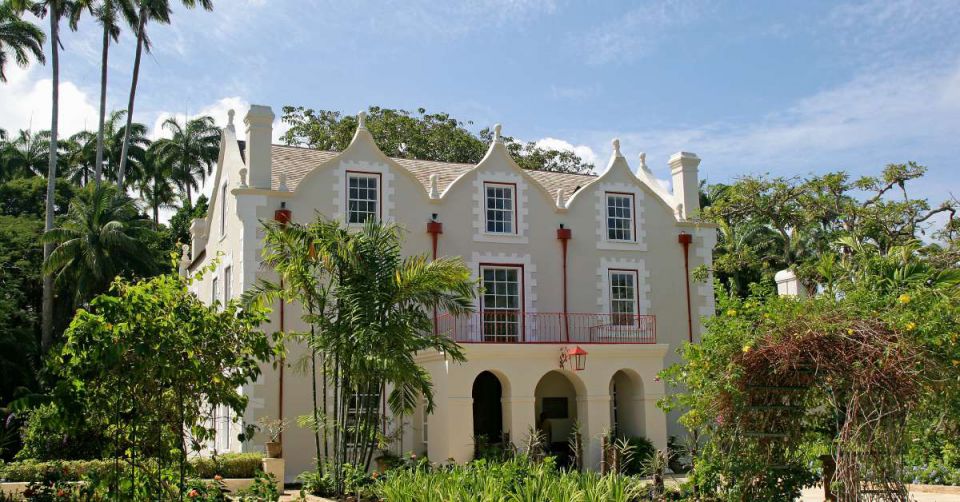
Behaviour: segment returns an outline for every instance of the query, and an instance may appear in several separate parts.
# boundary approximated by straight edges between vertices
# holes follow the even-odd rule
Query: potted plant
[[[286,427],[286,420],[263,417],[258,420],[259,430],[265,434],[268,439],[265,443],[266,453],[269,458],[282,458],[282,444],[280,441],[280,435]]]

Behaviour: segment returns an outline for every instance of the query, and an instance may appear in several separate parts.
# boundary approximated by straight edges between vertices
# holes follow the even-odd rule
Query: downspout
[[[435,262],[438,256],[438,243],[439,235],[443,233],[443,226],[441,222],[437,221],[438,216],[436,212],[431,215],[431,220],[427,222],[427,232],[431,235],[432,243],[432,258]],[[435,307],[433,310],[433,329],[435,337],[438,333],[438,314]]]
[[[678,237],[678,242],[683,246],[684,254],[684,272],[686,291],[686,300],[688,324],[688,339],[690,343],[693,343],[692,311],[691,302],[690,276],[689,263],[689,247],[692,242],[692,235],[682,231],[681,232]]]
[[[284,385],[285,373],[284,369],[285,363],[285,358],[282,358],[279,365],[278,416],[278,420],[283,421],[284,413]],[[286,202],[281,202],[281,208],[275,211],[275,219],[280,225],[285,227],[287,223],[291,222],[292,212],[286,208]],[[279,328],[281,335],[285,333],[285,303],[283,299],[280,299],[279,310]],[[278,432],[278,438],[282,452],[283,446],[283,431]],[[281,291],[285,287],[282,277],[279,282]]]
[[[570,228],[565,228],[562,222],[557,230],[557,239],[561,241],[562,255],[562,293],[563,315],[564,339],[569,342],[569,328],[568,305],[567,266],[567,259],[568,241],[572,236],[572,232]]]

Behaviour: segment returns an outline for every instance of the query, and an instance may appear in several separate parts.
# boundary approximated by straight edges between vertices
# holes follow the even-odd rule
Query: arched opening
[[[621,437],[641,436],[645,435],[642,380],[635,373],[624,370],[618,370],[610,380],[611,410],[611,429],[615,436]]]
[[[573,383],[565,374],[555,370],[549,372],[542,377],[535,388],[535,416],[537,428],[544,434],[547,448],[550,453],[558,457],[560,465],[567,465],[569,458],[568,440],[578,419],[578,409],[577,390]]]
[[[472,389],[473,409],[473,431],[474,441],[479,445],[485,444],[492,445],[501,443],[503,439],[503,407],[502,402],[503,388],[498,377],[489,371],[483,371],[475,378]]]

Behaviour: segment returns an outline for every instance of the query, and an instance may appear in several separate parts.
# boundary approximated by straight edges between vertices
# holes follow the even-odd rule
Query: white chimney
[[[252,105],[244,120],[246,127],[246,161],[249,172],[248,186],[255,188],[271,189],[272,163],[271,149],[272,145],[272,126],[275,116],[270,107],[262,105]]]
[[[672,185],[674,198],[677,203],[682,204],[681,216],[685,219],[689,219],[698,215],[700,209],[699,204],[699,191],[698,168],[701,160],[695,153],[679,152],[671,156],[669,160],[672,176]]]

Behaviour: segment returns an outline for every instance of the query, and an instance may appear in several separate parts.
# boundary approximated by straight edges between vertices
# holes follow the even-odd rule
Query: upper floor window
[[[638,313],[637,292],[637,272],[632,270],[611,270],[609,274],[611,319],[612,324],[621,325],[628,325],[634,323],[635,317]]]
[[[225,231],[226,207],[227,200],[226,199],[227,190],[227,186],[228,185],[224,184],[221,189],[220,200],[220,235],[224,235]]]
[[[484,291],[481,307],[482,312],[484,341],[493,342],[516,342],[520,332],[522,319],[521,268],[517,266],[482,266],[481,272]]]
[[[485,193],[486,229],[488,233],[514,234],[516,225],[516,200],[515,196],[516,184],[485,183]]]
[[[218,280],[215,276],[212,280],[211,297],[211,304],[215,304],[219,299],[219,287]]]
[[[348,223],[363,223],[370,219],[379,219],[380,215],[379,205],[380,197],[380,175],[376,173],[348,173],[347,188],[347,209]]]
[[[633,242],[635,233],[634,202],[634,194],[622,193],[608,192],[606,195],[606,205],[607,209],[606,220],[607,236],[608,240]]]

